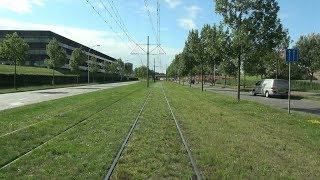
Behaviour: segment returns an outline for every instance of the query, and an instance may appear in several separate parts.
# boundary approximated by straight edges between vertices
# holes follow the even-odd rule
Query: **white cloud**
[[[21,13],[31,13],[32,11],[33,6],[44,6],[44,4],[43,0],[1,0],[0,3],[0,9],[6,9],[14,12]]]
[[[197,18],[198,13],[201,11],[201,8],[195,5],[192,6],[184,8],[186,9],[186,11],[187,15],[185,17],[178,20],[179,26],[183,28],[188,30],[192,29],[196,29],[197,27],[195,21]]]
[[[195,19],[196,18],[198,14],[201,9],[201,8],[195,5],[191,6],[186,8],[187,12],[190,17],[191,18]]]
[[[174,8],[178,6],[180,3],[181,5],[181,0],[165,0],[166,4],[167,2],[170,8]]]
[[[141,55],[139,56],[130,54],[134,46],[128,42],[124,42],[117,38],[116,37],[121,36],[125,41],[126,39],[124,33],[119,32],[117,36],[114,35],[114,33],[103,30],[96,30],[79,28],[62,26],[55,25],[41,24],[32,23],[28,22],[16,21],[16,20],[0,18],[0,29],[7,30],[48,30],[56,33],[70,39],[89,47],[99,44],[101,46],[93,48],[112,57],[117,58],[121,58],[124,60],[128,60],[136,66],[140,66],[142,64],[146,65],[146,55]],[[161,47],[166,51],[166,55],[162,58],[163,64],[170,64],[175,55],[179,50],[166,47]],[[145,50],[146,50],[146,47],[141,47]],[[150,50],[154,48],[155,47],[150,47]],[[140,52],[143,53],[142,49]],[[162,70],[163,72],[164,66]]]
[[[181,27],[188,30],[192,29],[196,29],[196,27],[195,23],[193,19],[186,19],[182,18],[184,19],[179,19],[179,23],[180,27]]]

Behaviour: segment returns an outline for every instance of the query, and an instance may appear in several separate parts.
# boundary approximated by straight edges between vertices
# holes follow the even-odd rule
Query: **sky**
[[[169,65],[176,54],[181,52],[190,30],[195,29],[201,30],[204,24],[218,24],[223,18],[214,12],[214,0],[4,0],[0,0],[0,29],[11,30],[49,30],[99,51],[117,59],[120,58],[125,62],[133,63],[134,67],[138,67],[142,65],[147,65],[147,38],[149,35],[150,65],[153,67],[155,60],[156,72],[165,72],[165,68]],[[320,6],[320,0],[279,0],[280,11],[278,15],[284,27],[288,29],[292,40],[291,46],[297,41],[300,36],[315,32],[316,33],[320,31],[320,12],[318,9]],[[158,30],[157,11],[157,1],[160,3],[160,41],[158,42],[157,34]]]

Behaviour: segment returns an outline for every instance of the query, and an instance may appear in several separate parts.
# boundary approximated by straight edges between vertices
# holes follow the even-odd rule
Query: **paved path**
[[[291,110],[294,111],[309,113],[320,116],[320,102],[318,101],[314,101],[306,99],[292,99],[291,102]],[[241,97],[239,98],[243,99],[253,101],[264,104],[283,109],[288,109],[288,99],[274,98],[268,98],[261,96],[254,96],[250,94],[252,93],[246,92],[241,92]],[[228,95],[236,98],[237,96],[237,91],[233,89],[226,88],[216,87],[205,85],[204,88],[208,91],[213,91],[222,94]],[[195,86],[193,87],[201,88],[201,84],[197,84],[192,86]]]
[[[112,83],[106,84],[102,84],[83,86],[74,87],[62,88],[52,89],[42,90],[23,92],[0,94],[0,110],[8,109],[16,107],[23,106],[28,104],[32,104],[50,100],[81,94],[90,92],[122,86],[136,83],[138,81],[133,81],[131,82]]]

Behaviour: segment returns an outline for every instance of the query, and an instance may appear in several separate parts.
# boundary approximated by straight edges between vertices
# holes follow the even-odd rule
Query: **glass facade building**
[[[30,30],[0,30],[0,42],[4,39],[7,34],[11,34],[15,32],[23,39],[28,43],[29,47],[29,55],[25,62],[25,65],[30,66],[39,66],[43,67],[46,66],[44,61],[48,57],[46,53],[46,46],[52,38],[56,38],[60,46],[66,50],[67,54],[68,61],[66,63],[62,68],[68,68],[68,62],[70,58],[72,51],[76,48],[82,48],[89,57],[96,57],[98,62],[99,62],[101,67],[106,63],[110,63],[116,60],[114,58],[102,53],[88,47],[67,38],[50,31]],[[87,63],[85,63],[80,66],[81,69],[86,70],[87,68]],[[8,62],[3,59],[0,59],[0,65]],[[89,51],[90,49],[90,53],[88,53]]]

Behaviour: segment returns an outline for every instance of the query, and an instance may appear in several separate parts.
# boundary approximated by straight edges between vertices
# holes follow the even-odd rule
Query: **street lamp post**
[[[97,46],[101,46],[99,45],[95,45],[91,47],[90,47],[87,55],[88,55],[87,65],[88,77],[88,85],[90,83],[90,79],[89,66],[89,54],[92,48]]]

